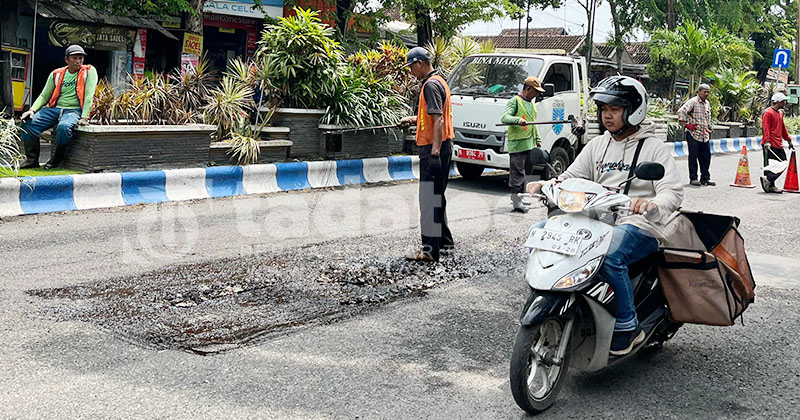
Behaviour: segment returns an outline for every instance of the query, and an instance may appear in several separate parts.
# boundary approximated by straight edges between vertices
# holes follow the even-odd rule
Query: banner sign
[[[253,0],[210,0],[205,3],[203,11],[206,12],[228,15],[241,16],[262,19],[266,16],[275,17],[279,17],[283,16],[283,0],[262,0],[263,11],[257,8]]]
[[[144,76],[145,66],[145,56],[147,40],[147,29],[139,29],[136,38],[133,49],[133,74],[136,79],[140,79]]]
[[[127,50],[132,46],[136,31],[129,28],[117,26],[97,25],[67,21],[55,20],[51,24],[48,33],[51,45],[58,47],[64,47],[75,44],[80,45],[85,48],[114,51],[115,50]]]
[[[202,56],[203,44],[203,36],[187,32],[185,32],[184,35],[182,53],[198,56]]]

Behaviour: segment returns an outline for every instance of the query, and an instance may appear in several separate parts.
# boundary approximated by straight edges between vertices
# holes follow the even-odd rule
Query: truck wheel
[[[551,151],[550,155],[551,159],[551,165],[555,171],[550,170],[549,168],[545,170],[545,179],[555,178],[566,170],[570,163],[569,155],[566,150],[560,147],[554,147]]]
[[[456,166],[459,173],[463,178],[470,180],[475,180],[479,178],[482,174],[484,170],[484,167],[479,165],[462,162],[456,162]]]

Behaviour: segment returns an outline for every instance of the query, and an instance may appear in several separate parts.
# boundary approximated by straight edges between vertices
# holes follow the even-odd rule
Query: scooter
[[[631,199],[620,191],[620,187],[633,179],[656,180],[663,178],[665,169],[659,163],[643,162],[635,167],[634,176],[616,187],[605,187],[589,180],[573,179],[545,184],[540,193],[532,196],[542,200],[552,212],[542,228],[532,225],[524,245],[531,250],[527,261],[526,280],[532,290],[523,308],[510,367],[510,385],[516,404],[528,413],[535,414],[545,411],[553,404],[565,380],[568,368],[589,372],[597,371],[624,361],[646,347],[659,347],[674,335],[681,325],[670,321],[666,301],[657,276],[657,255],[649,256],[629,266],[637,315],[647,338],[621,358],[609,354],[617,310],[614,291],[598,272],[609,249],[614,222],[617,217],[629,214]],[[542,150],[540,160],[549,161]]]

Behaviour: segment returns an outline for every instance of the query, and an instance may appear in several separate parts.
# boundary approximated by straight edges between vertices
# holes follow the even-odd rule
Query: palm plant
[[[728,67],[737,68],[749,67],[756,52],[753,47],[745,40],[735,36],[716,24],[712,24],[705,29],[687,19],[682,25],[672,31],[664,29],[658,30],[652,34],[650,45],[651,55],[654,61],[665,59],[690,78],[689,92],[695,92],[696,84],[705,73],[711,69]]]
[[[18,129],[13,119],[9,118],[4,115],[0,115],[0,173],[17,177],[20,165],[25,156],[20,151],[19,144]]]
[[[710,81],[713,87],[713,93],[719,97],[720,101],[720,120],[736,120],[740,110],[746,106],[755,97],[759,87],[758,83],[755,77],[756,71],[739,71],[726,68],[722,68],[714,72],[707,72],[706,76]]]
[[[439,73],[443,77],[447,77],[453,69],[454,65],[458,63],[454,58],[451,41],[443,38],[436,38],[425,46],[431,58],[431,64]]]
[[[343,72],[343,83],[334,93],[326,113],[320,121],[324,124],[329,124],[353,127],[382,126],[395,124],[410,111],[407,98],[399,93],[393,88],[391,80],[387,77],[381,77],[362,67],[354,66],[348,66]]]
[[[216,79],[216,75],[210,70],[208,58],[205,55],[200,58],[197,68],[189,71],[181,72],[181,69],[176,69],[169,75],[170,83],[170,94],[174,96],[174,100],[185,110],[196,111],[202,107],[205,97],[207,97]]]

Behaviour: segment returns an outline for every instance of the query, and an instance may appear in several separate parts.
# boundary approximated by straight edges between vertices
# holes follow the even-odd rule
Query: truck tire
[[[551,179],[556,177],[565,171],[571,162],[570,161],[569,156],[566,150],[560,147],[555,147],[550,151],[551,165],[555,170],[555,172],[549,169],[549,168],[545,170],[545,179]]]
[[[462,177],[468,180],[475,180],[481,177],[485,167],[479,165],[462,162],[456,162],[456,166],[459,173]]]

